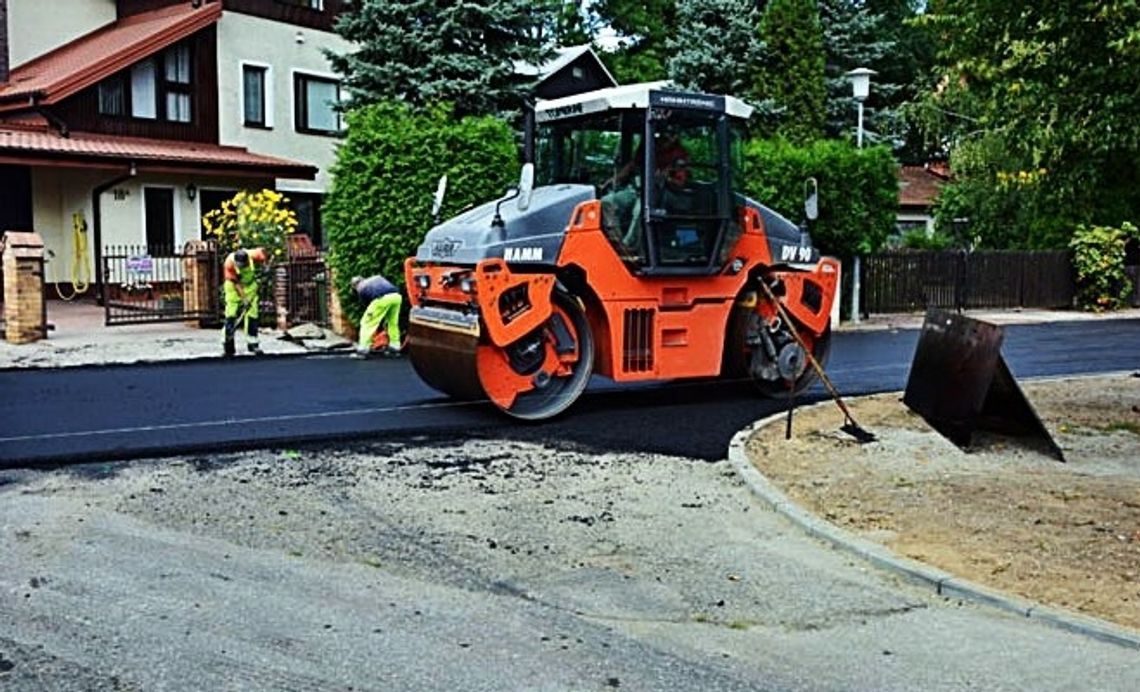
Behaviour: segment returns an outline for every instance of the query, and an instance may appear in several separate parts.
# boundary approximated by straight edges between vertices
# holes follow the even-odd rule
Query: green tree
[[[348,113],[348,136],[337,152],[333,184],[321,212],[330,243],[330,266],[334,269],[337,290],[349,313],[358,319],[361,308],[351,296],[350,277],[380,272],[396,283],[403,283],[403,261],[413,254],[432,222],[430,210],[438,178],[446,173],[449,183],[441,218],[447,218],[472,205],[497,198],[514,180],[518,170],[515,136],[505,122],[489,116],[455,119],[447,108],[438,106],[414,112],[407,104],[388,101],[357,108]]]
[[[854,129],[856,106],[847,72],[858,67],[872,68],[879,73],[874,77],[871,94],[865,103],[865,118],[864,125],[867,141],[891,143],[896,117],[890,105],[900,86],[884,79],[884,64],[896,48],[895,38],[887,29],[885,16],[871,11],[866,2],[859,0],[820,0],[819,5],[826,59],[827,116],[826,131],[830,137],[850,136]]]
[[[1063,247],[1079,224],[1115,226],[1140,214],[1140,96],[1136,75],[1140,73],[1140,6],[1133,0],[1058,0],[1047,8],[992,0],[932,0],[920,23],[936,37],[939,84],[916,110],[929,134],[950,149],[955,181],[940,212],[941,222],[968,217],[972,239],[981,246]]]
[[[939,157],[938,149],[929,146],[918,123],[907,116],[909,105],[931,91],[935,84],[932,78],[936,43],[926,28],[915,21],[923,12],[927,4],[926,0],[865,0],[869,11],[882,18],[879,28],[893,44],[880,61],[871,66],[880,73],[875,77],[876,84],[898,85],[897,90],[888,98],[879,88],[873,88],[869,103],[874,109],[882,109],[887,115],[887,122],[874,125],[888,134],[895,145],[895,153],[903,162],[921,164]]]
[[[799,146],[781,139],[751,141],[746,145],[744,187],[747,194],[797,222],[801,220],[805,178],[815,177],[819,187],[819,219],[812,224],[812,239],[825,253],[846,259],[880,250],[894,229],[898,190],[897,164],[887,147],[875,146],[858,150],[851,143],[834,140],[817,140],[807,145]]]
[[[328,56],[335,69],[342,75],[355,103],[371,103],[387,99],[399,99],[418,107],[445,101],[454,103],[456,115],[503,113],[519,110],[528,87],[528,78],[517,73],[516,63],[541,64],[550,54],[546,33],[557,23],[555,3],[524,0],[502,0],[458,3],[441,0],[360,0],[337,19],[336,32],[355,45],[349,53]]]
[[[587,8],[581,0],[555,0],[553,35],[554,41],[558,46],[569,46],[587,44],[593,45],[599,28],[596,16]]]
[[[666,44],[669,37],[675,34],[677,26],[676,0],[599,0],[591,6],[600,23],[609,27],[618,35],[622,45],[618,50],[606,52],[601,56],[619,83],[632,83],[665,79],[667,74],[668,51]]]
[[[1079,226],[1069,242],[1077,275],[1077,302],[1084,309],[1097,312],[1118,309],[1125,306],[1134,289],[1125,271],[1126,247],[1129,241],[1140,240],[1140,232],[1133,224],[1126,222],[1119,228],[1093,227]]]
[[[761,25],[761,35],[768,50],[767,64],[755,89],[756,94],[771,99],[780,110],[777,128],[778,134],[794,142],[807,142],[823,136],[826,115],[825,58],[818,4],[811,0],[771,0],[764,13]]]
[[[752,100],[755,74],[761,65],[764,49],[757,32],[760,16],[753,0],[677,0],[676,6],[678,25],[676,33],[665,41],[669,56],[667,64],[669,78],[682,87],[712,93],[729,94]]]

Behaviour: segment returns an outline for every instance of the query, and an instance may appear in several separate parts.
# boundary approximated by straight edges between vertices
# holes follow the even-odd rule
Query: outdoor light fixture
[[[866,68],[860,67],[847,72],[846,75],[850,78],[853,89],[853,96],[857,102],[858,108],[857,143],[858,148],[862,148],[863,136],[863,101],[869,96],[870,82],[871,76],[877,74],[876,71]]]
[[[197,186],[193,183],[189,183],[185,189],[188,200],[192,202],[196,199],[197,191],[198,191]]]
[[[857,102],[858,110],[857,133],[857,146],[860,150],[863,145],[863,123],[864,119],[863,102],[868,97],[870,88],[870,78],[878,72],[864,67],[860,67],[846,73],[852,82],[853,96]],[[857,324],[860,320],[859,310],[860,278],[861,273],[860,258],[857,254],[853,259],[852,276],[852,287],[851,320]]]

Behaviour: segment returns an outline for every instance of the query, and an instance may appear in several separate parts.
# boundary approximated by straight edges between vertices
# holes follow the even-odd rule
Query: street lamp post
[[[853,96],[857,102],[858,110],[857,137],[857,144],[858,148],[862,148],[863,138],[863,103],[869,94],[870,86],[870,77],[878,73],[873,70],[861,67],[852,70],[846,73],[851,81],[853,89]]]
[[[871,76],[877,74],[874,70],[860,67],[846,73],[851,81],[853,89],[853,95],[857,103],[858,110],[857,129],[857,146],[860,150],[863,145],[864,116],[863,103],[869,94]],[[859,308],[860,298],[860,281],[861,265],[860,258],[857,254],[853,259],[852,275],[851,320],[857,324],[860,320]]]

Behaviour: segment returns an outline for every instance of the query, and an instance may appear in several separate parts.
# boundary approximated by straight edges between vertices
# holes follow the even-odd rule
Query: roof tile
[[[250,152],[243,148],[206,143],[126,137],[85,133],[72,133],[70,137],[64,137],[53,131],[34,126],[29,122],[16,125],[0,125],[0,162],[6,157],[27,158],[41,158],[46,162],[59,159],[79,160],[89,163],[136,163],[142,168],[148,163],[165,169],[178,168],[193,170],[220,168],[249,170],[270,176],[311,179],[317,170],[311,165]]]
[[[185,3],[131,16],[107,25],[13,69],[8,83],[0,86],[0,110],[23,107],[33,96],[42,104],[55,103],[216,22],[222,13],[221,2],[207,2],[197,7]]]

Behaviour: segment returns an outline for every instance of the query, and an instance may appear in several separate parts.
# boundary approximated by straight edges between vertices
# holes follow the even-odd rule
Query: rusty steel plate
[[[940,309],[928,309],[909,374],[903,402],[943,435],[960,447],[969,447],[975,431],[980,429],[1005,434],[1040,438],[1046,441],[1049,453],[1063,461],[1062,454],[1017,384],[1001,354],[1003,331],[999,326]]]

